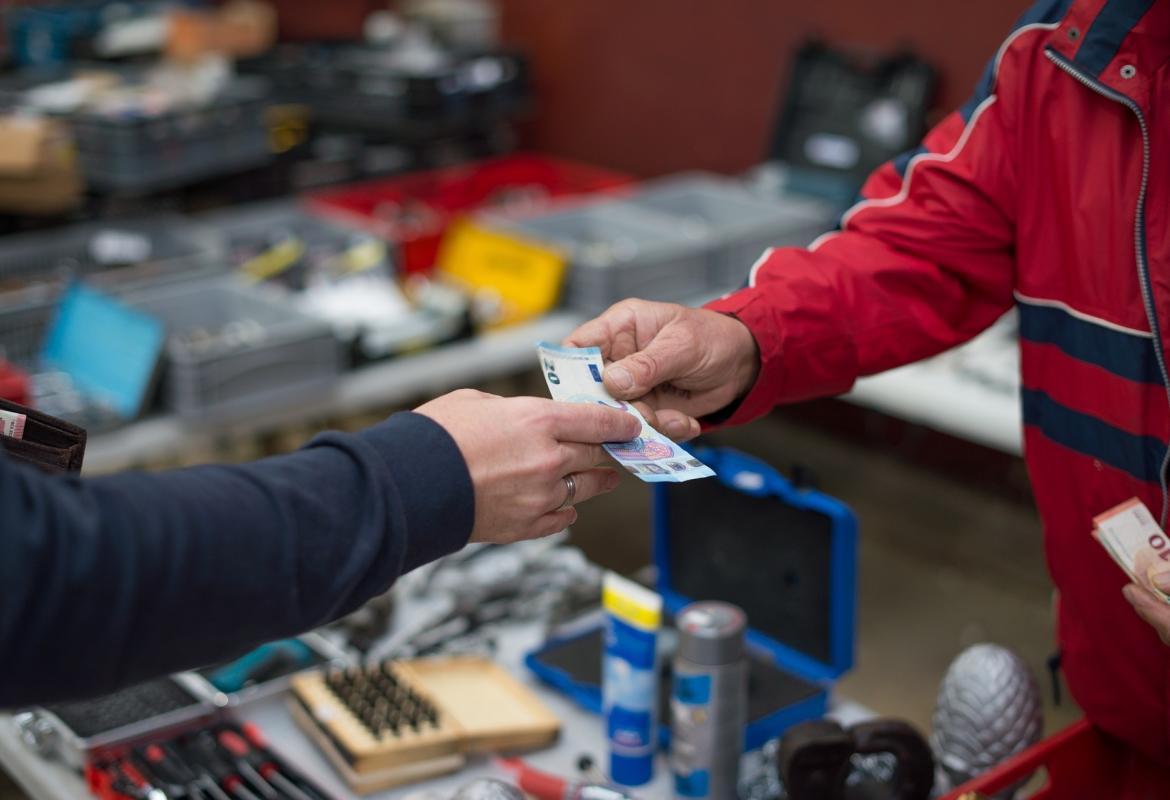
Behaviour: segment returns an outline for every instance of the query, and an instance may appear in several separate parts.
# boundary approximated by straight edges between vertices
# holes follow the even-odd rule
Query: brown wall
[[[1027,0],[943,0],[500,0],[506,41],[526,48],[532,56],[538,103],[536,117],[524,130],[527,145],[649,176],[693,167],[737,172],[760,160],[765,151],[789,57],[802,38],[814,33],[835,44],[874,48],[912,47],[940,70],[942,80],[938,102],[940,110],[959,106]]]
[[[536,117],[524,127],[524,141],[528,146],[650,176],[692,167],[737,172],[760,160],[765,151],[791,54],[804,37],[815,34],[836,45],[883,50],[909,45],[938,68],[942,79],[936,107],[940,113],[961,104],[1009,28],[1030,0],[618,0],[499,0],[505,40],[526,50],[532,55],[538,102]],[[271,0],[280,12],[282,37],[296,39],[345,38],[359,35],[365,13],[387,5],[386,0]]]
[[[361,36],[363,22],[371,11],[386,7],[386,3],[374,0],[289,0],[266,0],[277,10],[280,38],[285,41],[322,40],[351,40]]]

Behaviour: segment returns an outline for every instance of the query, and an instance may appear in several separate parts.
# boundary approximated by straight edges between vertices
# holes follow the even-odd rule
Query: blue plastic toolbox
[[[741,606],[749,618],[749,702],[745,749],[754,750],[798,722],[822,716],[827,711],[832,683],[852,667],[854,656],[856,576],[856,519],[847,504],[813,489],[796,486],[767,464],[732,449],[697,449],[694,455],[716,471],[716,479],[655,486],[653,516],[654,555],[658,591],[662,594],[668,618],[696,600],[721,600]],[[602,625],[597,624],[564,636],[554,637],[525,658],[532,673],[588,710],[601,712]],[[670,685],[668,670],[673,631],[668,628],[660,635],[659,650],[664,673],[660,685],[664,711]],[[669,731],[663,723],[661,737],[665,743]]]

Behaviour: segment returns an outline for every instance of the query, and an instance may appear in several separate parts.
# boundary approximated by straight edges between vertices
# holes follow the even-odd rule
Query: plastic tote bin
[[[203,107],[171,110],[155,116],[129,114],[120,116],[83,112],[70,117],[86,182],[91,188],[101,191],[124,193],[145,193],[184,186],[211,178],[262,166],[272,158],[265,114],[270,103],[267,85],[262,79],[238,79],[212,101]]]
[[[207,231],[172,214],[149,218],[77,225],[54,230],[21,234],[0,239],[0,347],[8,359],[26,366],[34,365],[55,304],[64,287],[73,280],[83,280],[115,295],[142,287],[205,276],[223,269],[215,264],[216,243]]]
[[[405,312],[395,301],[394,266],[390,261],[388,244],[370,232],[310,214],[301,202],[285,199],[232,208],[201,217],[200,221],[222,237],[224,257],[232,269],[263,259],[284,243],[295,242],[302,250],[285,272],[272,277],[269,283],[290,292],[291,300],[308,313],[330,322],[338,339],[348,342],[358,362],[416,350],[453,339],[462,334],[467,324],[465,310],[460,303],[448,308],[422,301]],[[351,290],[365,289],[363,297],[370,302],[359,315],[351,303],[327,302],[324,309],[319,302],[321,296],[340,297],[330,292],[339,289],[347,293]],[[382,308],[372,307],[377,298],[383,298]]]
[[[1118,792],[1116,782],[1121,774],[1126,754],[1125,748],[1096,729],[1087,720],[1082,720],[1020,753],[988,772],[944,796],[942,800],[961,800],[972,792],[989,798],[1026,780],[1042,768],[1047,774],[1044,786],[1029,796],[1032,800],[1100,800],[1116,797]]]
[[[667,178],[644,184],[629,199],[630,204],[673,217],[681,225],[691,226],[714,239],[708,274],[708,288],[714,291],[726,291],[744,286],[751,266],[769,247],[786,246],[803,247],[834,224],[832,210],[826,205],[811,199],[766,200],[753,195],[735,181],[712,174],[692,173]]]
[[[360,45],[282,44],[267,54],[240,64],[243,71],[270,79],[281,101],[306,105],[315,124],[330,127],[346,127],[386,133],[396,132],[409,140],[429,130],[469,128],[523,107],[528,97],[528,61],[520,54],[501,50],[446,51],[436,63],[413,69],[402,64],[392,49]]]
[[[36,367],[41,348],[52,317],[55,299],[45,288],[23,292],[18,296],[0,296],[0,357],[31,371]]]
[[[312,209],[316,212],[356,224],[398,246],[396,261],[404,272],[426,272],[434,266],[441,237],[454,215],[488,209],[536,209],[557,198],[614,190],[633,181],[625,174],[535,154],[517,154],[449,168],[410,174],[316,193],[309,198]]]
[[[497,225],[520,238],[531,240],[564,251],[568,261],[568,275],[563,297],[563,305],[591,314],[599,313],[615,302],[630,297],[661,301],[688,302],[700,297],[708,290],[707,267],[713,240],[702,231],[625,202],[613,201],[584,204],[549,214],[508,220],[498,217]]]
[[[309,265],[320,265],[335,260],[344,262],[343,256],[348,249],[369,242],[385,255],[386,245],[371,233],[353,226],[345,226],[313,214],[299,201],[292,199],[278,199],[218,210],[198,217],[198,222],[213,232],[217,239],[217,248],[231,270],[235,270],[275,246],[286,241],[295,241],[302,250],[286,269],[263,278],[295,290],[302,290],[312,277]],[[376,266],[393,267],[382,258]],[[320,267],[321,272],[330,273],[330,268]]]
[[[162,319],[167,329],[165,386],[167,406],[183,416],[211,416],[260,408],[279,399],[326,391],[341,370],[341,348],[328,323],[301,313],[268,292],[238,284],[228,277],[205,281],[197,281],[136,293],[126,298],[129,303]]]
[[[82,279],[106,286],[163,279],[194,268],[214,254],[217,245],[210,233],[177,215],[169,214],[151,217],[74,225],[52,230],[25,233],[0,239],[0,292],[4,293],[43,284],[60,286],[71,280]]]

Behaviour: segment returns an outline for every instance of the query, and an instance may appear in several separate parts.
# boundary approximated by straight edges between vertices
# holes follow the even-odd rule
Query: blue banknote
[[[631,404],[613,398],[604,387],[602,380],[604,365],[599,347],[571,348],[540,341],[537,345],[541,368],[553,399],[565,402],[602,404],[629,412],[641,420],[642,432],[632,441],[604,444],[606,451],[628,471],[647,482],[680,482],[713,476],[714,472],[679,445],[655,430]]]

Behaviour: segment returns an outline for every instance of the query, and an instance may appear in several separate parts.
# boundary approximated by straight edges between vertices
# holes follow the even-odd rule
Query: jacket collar
[[[1151,78],[1170,58],[1170,0],[1077,0],[1071,6],[1058,27],[1049,38],[1048,45],[1085,76],[1093,79],[1144,104]]]

